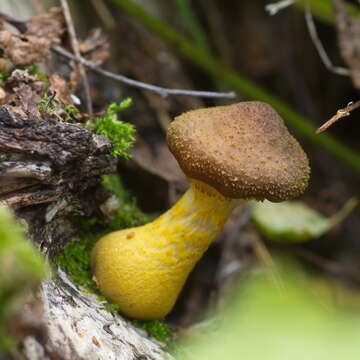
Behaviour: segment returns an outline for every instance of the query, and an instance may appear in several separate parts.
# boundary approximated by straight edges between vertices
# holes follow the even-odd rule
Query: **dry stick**
[[[308,30],[311,39],[325,67],[330,71],[336,74],[344,76],[351,76],[351,73],[349,69],[342,67],[338,67],[333,65],[325,50],[323,45],[318,35],[311,11],[310,10],[308,2],[305,7],[305,17]]]
[[[75,30],[67,0],[61,0],[61,6],[62,6],[65,19],[67,26],[68,31],[70,38],[73,51],[78,60],[81,56],[79,48],[79,44],[77,39]],[[87,111],[91,116],[93,112],[89,81],[87,77],[86,71],[81,61],[77,61],[79,70],[82,80],[84,88],[86,101]]]
[[[104,69],[103,69],[94,63],[87,60],[80,56],[79,58],[78,58],[57,44],[50,47],[52,51],[64,57],[81,63],[92,71],[110,79],[121,82],[134,87],[140,88],[154,92],[164,97],[171,95],[182,95],[198,97],[219,98],[226,98],[231,99],[236,97],[236,93],[234,91],[230,92],[218,92],[200,91],[180,89],[171,89],[145,83],[131,79],[122,75],[113,73]],[[19,21],[1,12],[0,13],[0,19],[12,25],[21,33],[25,33],[27,30],[27,22]]]
[[[351,76],[351,71],[344,67],[334,66],[326,52],[324,47],[319,37],[313,18],[312,14],[310,10],[310,4],[307,0],[304,7],[304,11],[306,23],[310,37],[319,55],[321,60],[326,68],[330,71],[339,75],[346,76]],[[295,3],[299,0],[282,0],[275,3],[269,4],[264,7],[271,15],[275,15],[278,11]],[[360,0],[357,1],[360,3]]]
[[[316,28],[313,18],[312,14],[309,7],[309,3],[307,3],[305,7],[305,17],[308,30],[309,34],[314,45],[317,50],[321,60],[326,68],[330,71],[339,75],[346,76],[351,76],[351,72],[348,68],[334,66],[329,58],[319,37]],[[339,109],[335,115],[329,120],[316,130],[316,134],[323,132],[335,122],[342,118],[350,115],[350,111],[360,107],[360,101],[353,103],[349,103],[345,108]]]
[[[94,63],[87,60],[82,57],[78,58],[60,46],[56,45],[51,46],[51,50],[62,56],[75,61],[80,62],[86,67],[95,72],[110,79],[121,82],[134,87],[140,88],[154,92],[164,97],[171,95],[184,95],[200,97],[217,98],[235,98],[236,95],[235,92],[216,92],[200,91],[180,89],[173,89],[165,88],[141,82],[124,76],[120,74],[116,74],[106,70],[100,67]]]
[[[276,15],[279,11],[294,4],[297,0],[282,0],[275,3],[272,3],[265,5],[265,10],[268,11],[270,16]]]
[[[360,100],[358,101],[349,103],[345,108],[341,109],[338,110],[336,114],[332,117],[320,127],[316,130],[316,133],[320,133],[324,131],[333,124],[337,121],[342,118],[350,115],[350,112],[360,107]]]

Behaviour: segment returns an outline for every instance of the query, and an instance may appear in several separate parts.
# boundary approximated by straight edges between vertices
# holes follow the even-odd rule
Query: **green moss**
[[[166,323],[164,320],[150,320],[146,321],[140,320],[132,320],[133,324],[137,327],[147,331],[154,338],[167,344],[171,344],[173,340],[174,334],[172,330]]]
[[[0,85],[4,84],[6,79],[9,75],[9,74],[4,72],[0,72]]]
[[[51,85],[50,84],[48,77],[43,73],[40,70],[38,65],[37,64],[33,64],[24,68],[27,70],[29,74],[36,77],[41,81],[47,86]]]
[[[74,282],[86,288],[86,291],[98,293],[95,283],[92,280],[92,274],[90,264],[90,259],[91,251],[97,240],[108,232],[141,225],[152,220],[153,217],[143,213],[137,206],[134,198],[129,195],[124,188],[118,175],[107,175],[103,177],[103,186],[111,191],[118,197],[121,207],[114,216],[110,223],[105,227],[94,219],[81,220],[79,225],[81,232],[78,237],[71,242],[64,250],[55,257],[55,263],[69,274]],[[172,340],[172,331],[168,325],[162,320],[143,321],[137,320],[133,320],[134,325],[149,332],[151,336],[158,340],[169,344]],[[105,297],[99,294],[98,300],[105,303],[104,308],[110,312],[122,312],[118,305],[107,301]]]
[[[120,229],[133,227],[138,226],[144,224],[153,220],[153,216],[143,213],[138,207],[136,203],[136,199],[130,196],[129,195],[124,188],[118,175],[104,175],[102,184],[105,188],[113,192],[117,197],[121,205],[121,208],[115,214],[107,229],[108,232]]]
[[[123,122],[118,119],[118,113],[127,108],[132,104],[132,98],[126,98],[119,104],[114,103],[110,104],[104,117],[98,117],[87,122],[87,126],[93,131],[108,137],[113,144],[112,155],[115,156],[121,156],[129,159],[131,156],[127,151],[133,144],[135,140],[134,134],[135,132],[135,128],[132,124]]]
[[[95,283],[91,280],[90,257],[90,253],[99,236],[97,235],[93,235],[89,232],[85,231],[79,235],[79,237],[70,242],[63,252],[59,253],[55,258],[55,262],[64,270],[69,274],[74,282],[85,287],[92,292],[96,291]]]
[[[104,225],[99,223],[95,218],[91,219],[85,219],[78,220],[78,225],[81,230],[77,238],[70,242],[63,252],[59,253],[55,258],[55,262],[70,275],[75,283],[86,287],[89,291],[96,292],[96,288],[95,284],[92,280],[92,275],[90,265],[90,257],[91,251],[98,239],[112,231],[142,224],[149,220],[148,216],[143,213],[136,205],[134,200],[124,189],[118,176],[114,175],[107,175],[103,176],[103,186],[112,191],[118,197],[121,208],[115,214],[109,224]]]
[[[79,113],[79,110],[76,108],[72,106],[65,106],[65,108],[64,109],[67,114],[72,117],[73,116]]]
[[[91,278],[92,277],[90,265],[90,253],[97,240],[101,237],[112,231],[140,225],[150,221],[151,217],[145,214],[137,207],[136,202],[123,188],[120,178],[116,175],[105,175],[103,178],[103,186],[114,193],[118,198],[121,206],[108,224],[104,224],[98,223],[96,219],[80,219],[78,225],[81,230],[77,238],[70,242],[63,252],[59,253],[55,258],[56,263],[63,269],[70,274],[74,282],[78,284],[86,287],[91,291],[96,291],[95,285]]]
[[[42,113],[46,113],[52,115],[57,116],[60,121],[63,119],[57,114],[58,110],[59,107],[61,103],[59,99],[55,96],[46,92],[45,92],[40,101],[37,105],[38,110]]]

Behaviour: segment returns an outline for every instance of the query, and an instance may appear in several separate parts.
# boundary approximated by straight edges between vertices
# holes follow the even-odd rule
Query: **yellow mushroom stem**
[[[190,188],[174,206],[156,220],[143,226],[123,230],[111,233],[100,239],[93,250],[92,257],[92,266],[96,281],[102,294],[118,305],[123,313],[129,317],[143,319],[153,319],[162,318],[170,312],[190,272],[214,239],[218,236],[231,212],[241,201],[227,198],[211,187],[202,182],[190,179]]]

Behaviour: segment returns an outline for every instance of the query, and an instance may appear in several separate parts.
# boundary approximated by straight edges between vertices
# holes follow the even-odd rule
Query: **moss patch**
[[[125,158],[129,158],[132,156],[126,151],[133,146],[135,139],[135,128],[132,124],[121,121],[118,118],[118,113],[127,108],[132,104],[132,98],[126,98],[120,104],[114,103],[110,104],[106,112],[105,116],[92,119],[85,124],[94,132],[101,134],[109,138],[113,144],[112,155],[115,156],[120,156]]]
[[[95,283],[92,280],[92,276],[90,264],[90,257],[91,251],[96,242],[99,238],[112,231],[141,225],[152,220],[153,217],[143,213],[137,206],[135,199],[130,196],[123,187],[120,178],[115,175],[108,175],[103,177],[103,186],[115,193],[119,200],[121,207],[111,220],[110,224],[106,225],[106,229],[94,219],[81,220],[80,225],[81,232],[77,238],[70,242],[63,252],[58,254],[55,258],[55,262],[70,275],[73,281],[78,284],[85,287],[87,291],[99,294],[97,300],[106,302],[105,309],[111,312],[117,312],[121,313],[119,306],[106,300],[106,298],[98,293]],[[152,337],[169,345],[172,340],[172,331],[166,323],[162,320],[143,321],[137,320],[133,320],[134,325],[149,332]]]
[[[174,334],[172,330],[166,323],[164,320],[150,320],[146,321],[138,320],[132,320],[133,324],[137,327],[147,331],[149,333],[150,333],[152,337],[169,345],[172,344],[173,340]]]

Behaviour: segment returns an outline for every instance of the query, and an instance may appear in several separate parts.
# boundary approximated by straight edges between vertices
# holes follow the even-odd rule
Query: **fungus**
[[[299,196],[307,186],[310,170],[307,157],[299,144],[288,132],[281,118],[272,107],[264,103],[255,101],[190,111],[179,116],[172,122],[167,133],[168,146],[190,182],[190,188],[173,207],[157,219],[146,225],[114,232],[107,235],[98,241],[92,253],[92,266],[100,291],[108,298],[117,303],[124,314],[130,317],[142,319],[151,319],[162,318],[170,312],[190,272],[214,239],[219,235],[227,218],[236,206],[249,199],[268,200],[278,202]]]

